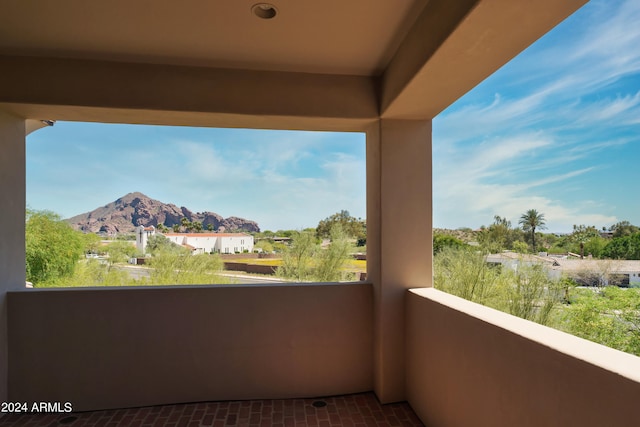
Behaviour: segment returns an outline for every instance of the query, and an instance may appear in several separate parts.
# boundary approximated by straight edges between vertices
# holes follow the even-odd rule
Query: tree
[[[471,301],[491,306],[497,295],[498,283],[500,279],[500,269],[490,268],[481,253],[465,248],[445,247],[434,256],[434,287],[441,290]]]
[[[506,249],[513,249],[513,244],[521,238],[520,231],[511,228],[511,222],[505,218],[496,215],[494,218],[494,223],[487,227],[483,227],[478,237],[479,242],[484,251],[490,253],[496,253]]]
[[[621,259],[636,260],[640,259],[640,232],[635,234],[614,238],[608,242],[603,251],[603,256],[614,259]]]
[[[621,289],[616,286],[606,286],[595,292],[590,289],[575,289],[571,303],[566,309],[565,321],[560,324],[562,329],[577,336],[623,351],[640,356],[640,317],[637,312],[640,307],[640,289]]]
[[[300,281],[319,281],[326,282],[344,280],[343,267],[348,260],[351,247],[348,237],[341,228],[340,224],[336,223],[331,230],[331,244],[325,249],[321,248],[313,231],[301,231],[293,234],[291,244],[284,249],[281,266],[277,270],[276,274],[281,277],[289,278]]]
[[[622,237],[634,234],[640,232],[640,228],[636,226],[631,224],[630,222],[625,220],[626,221],[621,221],[611,226],[609,230],[613,232],[613,236],[614,238],[618,237]]]
[[[520,217],[519,223],[522,227],[523,231],[531,233],[531,238],[533,251],[536,252],[535,237],[535,233],[536,229],[546,229],[545,223],[545,219],[544,214],[540,213],[534,209],[530,209]]]
[[[194,221],[192,224],[192,228],[195,232],[199,233],[202,232],[203,228],[203,227],[202,223],[198,221]]]
[[[96,234],[92,233],[86,233],[82,234],[84,250],[87,253],[97,253],[98,250],[101,243],[101,237]]]
[[[599,233],[594,226],[577,225],[573,225],[573,231],[570,236],[570,240],[578,244],[579,244],[580,250],[581,259],[585,258],[584,257],[584,252],[585,244],[589,242],[592,239],[599,237]]]
[[[27,215],[25,227],[26,263],[26,277],[28,281],[33,282],[36,286],[44,282],[72,275],[84,249],[84,239],[82,233],[74,230],[55,213],[48,211],[27,211]]]
[[[504,296],[500,302],[507,305],[494,307],[501,309],[513,315],[545,325],[549,323],[553,309],[559,305],[564,298],[565,292],[563,284],[558,280],[549,279],[546,272],[541,264],[528,265],[522,262],[516,270],[508,269],[502,273],[510,284],[502,289]]]
[[[345,234],[349,237],[357,240],[362,243],[362,245],[366,244],[366,222],[359,218],[352,217],[347,210],[341,210],[341,211],[326,218],[320,221],[315,231],[318,238],[330,238],[332,228],[335,224],[339,224]]]
[[[344,275],[342,270],[345,264],[349,259],[349,254],[351,247],[348,237],[342,229],[340,224],[334,224],[331,230],[331,243],[327,248],[318,252],[318,261],[313,276],[315,280],[322,282],[333,282],[342,280]]]
[[[128,262],[127,261],[135,256],[137,251],[136,246],[126,241],[116,241],[107,245],[105,250],[109,256],[109,261],[111,264]]]
[[[551,321],[554,309],[559,306],[565,293],[562,281],[549,279],[542,265],[538,264],[529,265],[521,260],[516,270],[503,266],[499,268],[490,266],[481,253],[472,250],[448,247],[434,256],[434,287],[472,301],[489,306],[538,323],[547,324]]]
[[[172,242],[164,236],[159,234],[154,234],[149,237],[147,241],[146,251],[151,254],[155,254],[162,251],[175,252],[184,252],[184,248]]]
[[[590,240],[584,244],[584,249],[585,253],[591,254],[597,258],[603,258],[604,250],[609,240],[598,235]]]
[[[522,254],[526,253],[528,249],[528,245],[524,242],[519,240],[520,241],[515,241],[512,246],[512,250],[518,253]]]
[[[298,232],[292,235],[292,241],[290,246],[286,247],[283,256],[281,265],[278,269],[276,274],[281,277],[290,278],[300,281],[306,281],[311,280],[313,267],[313,260],[314,256],[319,249],[314,234],[307,232]]]
[[[466,246],[466,244],[453,236],[445,234],[434,233],[433,238],[433,253],[434,255],[442,251],[443,249],[448,247],[459,248]]]
[[[193,255],[187,253],[175,251],[161,251],[148,260],[148,264],[151,269],[150,272],[149,284],[154,285],[177,285],[220,284],[229,282],[227,278],[222,277],[217,274],[223,269],[223,262],[219,256],[207,254]]]
[[[257,241],[254,245],[254,249],[262,249],[262,252],[266,253],[270,253],[274,251],[274,247],[271,241],[267,239],[262,239]]]

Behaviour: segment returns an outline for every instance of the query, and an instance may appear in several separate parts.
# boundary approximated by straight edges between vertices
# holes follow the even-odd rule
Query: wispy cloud
[[[605,186],[603,182],[621,178],[622,170],[613,168],[612,159],[616,156],[629,156],[628,151],[640,142],[640,48],[640,2],[628,0],[619,2],[594,0],[519,57],[492,76],[434,120],[434,221],[436,225],[452,227],[467,226],[476,227],[490,222],[494,215],[506,216],[514,222],[525,209],[535,208],[545,213],[550,227],[557,231],[570,230],[572,224],[610,225],[632,209],[622,210],[615,198],[620,196],[619,184],[606,186],[610,191],[597,191]]]
[[[29,199],[39,202],[34,208],[54,209],[66,217],[96,208],[132,191],[140,191],[154,198],[198,211],[213,211],[225,216],[240,216],[255,220],[264,228],[281,229],[313,227],[322,219],[344,208],[363,218],[366,210],[364,139],[362,134],[315,133],[307,132],[272,132],[222,129],[164,128],[157,132],[144,133],[141,129],[97,124],[58,123],[47,135],[35,133],[29,144],[28,165]],[[84,134],[111,134],[124,131],[123,138],[108,144],[91,145]],[[107,153],[118,153],[118,158],[106,159]],[[48,188],[53,181],[57,184],[55,193]],[[51,144],[50,139],[67,142]],[[76,194],[86,194],[81,199]]]

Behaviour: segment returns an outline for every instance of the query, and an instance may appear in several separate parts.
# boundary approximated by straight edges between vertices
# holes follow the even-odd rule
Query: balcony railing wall
[[[10,292],[8,299],[9,327],[9,397],[11,401],[71,402],[74,410],[116,408],[184,402],[239,399],[305,397],[353,393],[373,390],[372,288],[370,284],[314,284],[309,285],[186,287],[131,289],[34,290]]]
[[[525,427],[530,426],[638,426],[637,404],[640,393],[640,358],[615,350],[431,289],[417,289],[409,292],[407,302],[407,391],[409,403],[425,424],[442,427],[455,426]]]

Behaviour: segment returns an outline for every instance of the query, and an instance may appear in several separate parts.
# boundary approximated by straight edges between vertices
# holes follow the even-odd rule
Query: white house
[[[163,235],[172,242],[179,245],[187,247],[195,254],[217,252],[225,254],[252,252],[254,244],[253,236],[243,233],[168,233]]]
[[[535,264],[542,265],[548,276],[553,279],[558,279],[564,275],[571,278],[581,284],[589,286],[602,285],[610,285],[640,287],[640,260],[612,260],[590,259],[574,259],[566,257],[545,256],[525,254],[519,254],[512,252],[503,252],[499,254],[488,254],[485,259],[488,264],[500,264],[516,271],[520,265],[531,265]]]

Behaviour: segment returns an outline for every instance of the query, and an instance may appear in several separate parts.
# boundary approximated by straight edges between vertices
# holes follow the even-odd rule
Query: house
[[[214,253],[214,252],[227,254],[236,253],[253,252],[254,241],[253,236],[245,233],[158,233],[173,243],[188,248],[193,254]],[[146,253],[146,248],[149,237],[157,234],[154,226],[149,227],[139,226],[136,229],[136,247],[138,252],[142,254]]]
[[[165,233],[164,236],[172,242],[178,245],[189,247],[194,254],[211,253],[217,252],[218,253],[228,254],[249,252],[253,252],[254,241],[253,236],[243,233]]]
[[[523,264],[528,265],[542,265],[549,269],[554,266],[558,266],[559,265],[556,258],[552,257],[528,254],[522,254],[509,251],[505,251],[497,254],[490,254],[485,257],[485,261],[490,264],[500,265],[505,266],[514,270],[517,270],[518,266]]]
[[[542,265],[548,276],[554,280],[564,276],[571,278],[579,284],[586,286],[595,286],[616,285],[625,287],[632,286],[640,286],[640,260],[616,260],[586,259],[578,259],[567,256],[554,256],[523,254],[507,251],[501,253],[486,255],[486,263],[503,266],[516,271],[521,265]]]
[[[0,246],[0,402],[71,402],[76,411],[200,401],[324,396],[373,391],[382,403],[407,401],[427,426],[637,426],[637,398],[640,394],[640,359],[432,289],[432,118],[584,4],[587,0],[326,0],[322,2],[282,0],[255,9],[255,1],[154,1],[152,10],[146,2],[66,0],[59,2],[4,1],[0,15],[0,203],[4,228]],[[25,289],[25,136],[43,125],[43,119],[190,126],[363,132],[366,136],[367,248],[367,282],[348,284],[272,284],[257,286],[186,286],[125,289]]]
[[[558,272],[571,278],[581,285],[590,286],[598,286],[615,285],[625,287],[636,287],[640,286],[640,260],[612,260],[590,259],[576,259],[566,258],[557,260],[557,265],[553,270]]]

